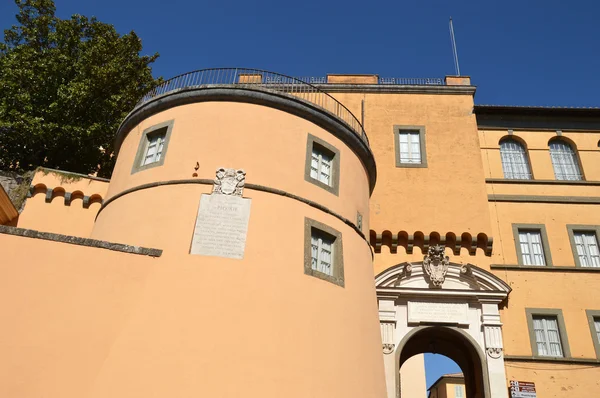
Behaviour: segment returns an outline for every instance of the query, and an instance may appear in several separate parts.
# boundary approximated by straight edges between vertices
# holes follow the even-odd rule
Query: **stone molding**
[[[512,289],[507,283],[490,272],[471,264],[466,265],[450,262],[445,280],[464,281],[467,285],[477,288],[459,290],[455,289],[424,289],[417,287],[408,287],[402,286],[402,281],[406,280],[423,279],[427,280],[423,266],[423,262],[404,262],[389,268],[376,276],[375,280],[378,297],[401,297],[405,298],[412,297],[447,297],[459,297],[464,298],[469,297],[488,302],[500,302],[508,296]],[[494,325],[502,325],[497,317],[483,319],[485,324]],[[471,272],[463,272],[468,268]],[[411,271],[407,272],[408,267]]]
[[[337,218],[350,227],[368,244],[369,243],[366,237],[363,233],[353,221],[316,202],[282,190],[257,184],[245,183],[244,185],[245,189],[255,190],[283,196],[303,203],[333,216]],[[171,180],[149,183],[130,188],[116,194],[104,201],[102,207],[100,208],[96,217],[110,204],[114,201],[126,195],[142,190],[154,188],[162,186],[190,184],[214,185],[214,180],[210,179],[192,178],[194,179]]]
[[[100,240],[79,237],[39,231],[35,230],[0,225],[0,234],[4,234],[29,238],[45,240],[81,246],[91,247],[133,254],[150,256],[151,257],[160,257],[163,251],[160,249],[148,248],[104,241]]]
[[[516,179],[494,178],[486,178],[485,181],[487,183],[500,184],[522,184],[545,185],[567,185],[590,186],[600,186],[600,181],[590,181],[576,180],[572,181],[566,180],[545,180],[529,179],[531,180],[523,179]]]
[[[600,272],[600,268],[590,267],[563,266],[554,265],[552,266],[523,266],[516,264],[491,264],[490,268],[493,270],[522,271],[529,271],[552,272],[584,272],[595,273]]]
[[[600,197],[590,197],[568,196],[552,196],[530,195],[515,195],[493,194],[488,194],[488,201],[493,202],[518,202],[541,203],[551,203],[574,204],[600,204]]]

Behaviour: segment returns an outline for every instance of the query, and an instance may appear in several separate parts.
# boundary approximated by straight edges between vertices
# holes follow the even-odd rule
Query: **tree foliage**
[[[74,14],[70,19],[57,18],[53,0],[14,0],[20,9],[16,17],[18,24],[4,31],[4,42],[0,42],[0,169],[19,171],[41,166],[83,173],[97,173],[102,176],[109,176],[114,165],[113,150],[114,137],[120,122],[142,96],[160,82],[152,77],[150,66],[159,55],[141,56],[142,42],[134,32],[120,35],[112,25],[100,22],[96,19]]]

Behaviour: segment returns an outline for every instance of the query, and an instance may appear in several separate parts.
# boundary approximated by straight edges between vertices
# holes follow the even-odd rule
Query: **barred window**
[[[557,317],[553,316],[533,316],[533,324],[538,355],[540,356],[563,357],[563,353]]]
[[[505,139],[500,144],[500,151],[504,176],[507,179],[531,179],[532,177],[529,164],[524,146],[514,139]]]
[[[555,140],[550,142],[549,147],[551,158],[555,174],[557,180],[582,180],[582,176],[575,151],[568,143],[560,140]]]

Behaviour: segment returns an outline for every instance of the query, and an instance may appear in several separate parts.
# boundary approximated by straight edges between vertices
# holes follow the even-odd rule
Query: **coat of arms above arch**
[[[377,290],[384,289],[428,289],[444,291],[449,290],[459,290],[477,292],[493,291],[507,293],[512,289],[507,283],[489,271],[469,263],[465,264],[451,262],[445,254],[442,246],[431,246],[422,261],[401,263],[387,269],[375,277]]]

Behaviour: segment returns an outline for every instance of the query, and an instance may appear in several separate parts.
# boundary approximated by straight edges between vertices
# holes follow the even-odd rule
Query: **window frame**
[[[509,180],[514,181],[527,181],[534,180],[534,177],[528,148],[524,140],[517,136],[513,135],[508,135],[500,139],[498,145],[500,156],[503,175],[503,178]],[[529,178],[510,178],[506,177],[506,173],[502,153],[502,144],[508,141],[512,141],[519,145],[523,150],[524,159],[527,167]]]
[[[428,166],[427,162],[426,147],[426,133],[425,126],[394,125],[394,140],[395,156],[396,168],[427,168]],[[420,147],[421,163],[402,163],[400,155],[400,147],[399,136],[402,131],[411,132],[418,132],[419,134]]]
[[[573,255],[575,266],[579,268],[592,269],[598,269],[600,272],[600,267],[582,267],[580,261],[579,256],[577,250],[575,239],[575,232],[591,232],[595,233],[596,241],[600,248],[600,225],[587,225],[571,224],[567,224],[568,235]]]
[[[532,356],[536,358],[571,358],[571,355],[566,328],[562,311],[562,309],[540,308],[526,308],[526,315],[532,353]],[[561,357],[539,355],[537,347],[537,342],[533,323],[533,319],[535,316],[550,317],[548,316],[556,317],[558,326],[559,337],[563,356]]]
[[[590,328],[590,333],[591,333],[595,351],[597,359],[600,359],[600,339],[597,334],[595,327],[595,319],[600,319],[600,310],[586,310],[586,315],[588,319],[588,323]]]
[[[344,288],[345,286],[343,259],[343,253],[342,234],[338,231],[316,220],[305,217],[304,258],[304,273],[334,284]],[[333,246],[332,266],[333,270],[331,275],[312,269],[312,254],[311,241],[313,228],[321,234],[328,235],[334,238]]]
[[[306,148],[306,155],[304,175],[304,179],[308,182],[320,187],[333,194],[339,196],[340,161],[340,152],[337,148],[323,140],[309,133],[308,134]],[[311,177],[311,165],[313,149],[315,145],[331,153],[332,154],[331,175],[330,177],[331,185],[328,185],[315,178]]]
[[[534,267],[552,267],[553,265],[549,243],[547,234],[546,229],[544,224],[512,224],[513,236],[515,243],[516,252],[517,256],[517,262],[519,266]],[[523,254],[521,250],[520,244],[519,233],[520,230],[539,230],[541,237],[542,249],[544,256],[546,264],[544,265],[525,265],[523,261]]]
[[[174,123],[174,119],[151,126],[145,129],[142,133],[132,168],[131,173],[132,174],[152,168],[162,166],[165,160]],[[149,137],[157,133],[165,128],[163,147],[160,160],[144,165],[141,164],[146,155],[147,148],[150,141]]]
[[[548,142],[548,153],[550,157],[555,179],[557,181],[586,181],[583,167],[579,156],[579,152],[576,144],[572,141],[560,135],[550,139]],[[555,166],[550,145],[555,142],[559,142],[569,147],[573,152],[574,161],[579,173],[580,178],[576,180],[568,179],[559,179],[556,172],[556,166]]]

